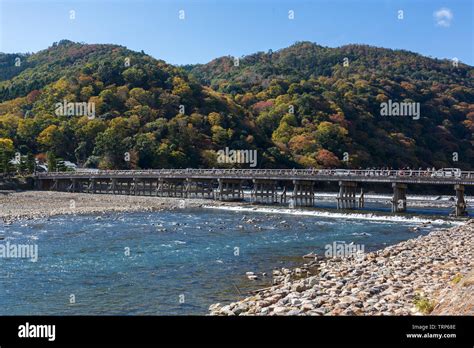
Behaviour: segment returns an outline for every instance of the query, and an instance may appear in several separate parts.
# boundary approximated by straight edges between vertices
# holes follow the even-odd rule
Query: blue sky
[[[34,52],[49,47],[53,42],[65,39],[89,43],[111,43],[123,45],[138,51],[142,50],[153,56],[174,64],[203,63],[224,55],[240,56],[270,49],[276,50],[290,45],[297,41],[311,41],[326,46],[335,47],[352,43],[359,43],[395,49],[405,49],[438,58],[457,58],[466,63],[474,66],[474,13],[473,0],[238,0],[6,0],[0,0],[0,51],[9,53],[24,52]],[[185,10],[185,20],[179,20],[179,10]],[[294,20],[288,18],[290,9],[294,12]],[[397,19],[399,10],[403,11],[403,19]],[[75,19],[70,19],[70,11],[75,11]]]

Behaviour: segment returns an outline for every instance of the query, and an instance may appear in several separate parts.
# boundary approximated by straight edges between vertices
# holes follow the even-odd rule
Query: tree
[[[26,156],[26,170],[28,174],[32,174],[35,172],[36,168],[36,163],[34,155],[30,152],[28,152]]]
[[[55,152],[61,151],[64,144],[64,140],[61,132],[60,131],[58,126],[54,125],[51,125],[46,128],[38,135],[37,140],[44,150],[49,150]]]
[[[146,79],[146,78],[145,74],[143,70],[135,67],[130,67],[122,73],[123,79],[133,87],[142,87]]]
[[[13,140],[6,138],[0,138],[0,171],[4,174],[11,173],[13,170],[12,166],[10,162],[14,154]]]
[[[340,152],[342,148],[346,141],[345,137],[348,133],[347,130],[337,125],[330,122],[321,122],[318,126],[315,133],[315,137],[316,141],[320,147],[328,150],[334,152]]]
[[[327,168],[336,168],[340,166],[340,161],[335,154],[327,150],[323,149],[319,150],[316,156],[316,160],[322,167]]]
[[[48,152],[47,155],[47,160],[48,172],[54,172],[58,171],[58,160],[54,153],[52,152]]]

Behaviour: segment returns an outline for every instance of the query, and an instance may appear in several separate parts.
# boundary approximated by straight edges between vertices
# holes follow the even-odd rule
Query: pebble
[[[317,259],[295,269],[282,268],[272,271],[274,286],[260,293],[260,298],[250,297],[238,302],[238,315],[420,315],[414,303],[415,296],[422,295],[435,302],[439,293],[448,293],[454,286],[452,280],[456,274],[464,275],[473,269],[474,250],[473,246],[474,228],[474,220],[469,220],[466,224],[448,229],[433,230],[430,234],[405,241],[359,257],[351,257],[336,259]],[[236,315],[229,307],[216,304],[209,307],[210,315]],[[239,305],[246,303],[247,307]],[[309,269],[316,273],[312,274]]]

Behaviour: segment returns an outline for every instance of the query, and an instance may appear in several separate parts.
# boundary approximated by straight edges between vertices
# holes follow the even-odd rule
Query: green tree
[[[53,152],[48,152],[47,155],[47,160],[48,172],[54,172],[58,171],[58,160],[56,156]]]

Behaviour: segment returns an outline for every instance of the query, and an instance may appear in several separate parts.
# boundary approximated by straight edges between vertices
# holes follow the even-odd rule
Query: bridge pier
[[[74,192],[72,193],[76,192],[77,180],[75,178],[71,178],[70,180],[70,184],[68,188],[67,189],[68,192]]]
[[[87,188],[87,192],[91,193],[95,193],[95,182],[94,178],[91,178],[89,184],[89,186]]]
[[[392,205],[392,212],[396,213],[401,212],[405,212],[406,210],[407,205],[406,196],[407,185],[406,184],[396,183],[392,183],[393,192]]]
[[[127,179],[125,182],[120,181],[120,189],[124,191],[126,195],[131,195],[132,189],[132,180]]]
[[[282,204],[286,204],[287,202],[287,187],[285,186],[283,186],[283,188],[282,192],[280,196],[280,203]]]
[[[242,186],[242,180],[236,179],[223,179],[219,178],[218,181],[219,186],[218,187],[218,200],[243,200],[244,196]]]
[[[278,202],[276,187],[277,185],[276,181],[272,180],[253,179],[253,188],[251,192],[251,198],[252,202],[257,203],[267,203],[272,204]]]
[[[455,216],[467,216],[468,214],[467,209],[467,205],[465,201],[464,194],[464,185],[456,185],[454,186],[456,193],[456,194]]]
[[[61,191],[70,192],[74,192],[72,191],[71,191],[73,187],[72,179],[58,179],[56,185],[56,190]]]
[[[186,181],[185,196],[190,198],[193,197],[197,197],[213,199],[214,197],[214,188],[213,190],[214,183],[214,179],[197,179],[187,178]]]
[[[137,183],[137,190],[135,191],[135,195],[141,195],[145,196],[147,191],[146,184],[146,179],[139,179],[141,180],[137,180],[136,185]]]
[[[339,188],[340,186],[339,192],[337,196],[337,209],[356,209],[356,195],[357,183],[349,181],[339,181]],[[360,207],[360,202],[359,205]]]
[[[100,178],[98,179],[94,179],[95,185],[94,184],[95,191],[93,192],[98,193],[102,193],[102,182]]]
[[[365,194],[363,188],[361,188],[360,195],[358,201],[358,206],[359,210],[360,208],[364,208],[365,206]]]
[[[131,180],[127,179],[121,179],[123,180],[118,179],[114,179],[116,180],[115,185],[115,191],[119,193],[120,194],[130,195],[131,184]]]
[[[154,192],[154,180],[149,179],[146,179],[142,180],[142,191],[144,196],[152,196]]]
[[[107,181],[104,181],[104,179],[98,179],[97,182],[98,192],[101,193],[108,193],[108,189],[109,185]]]
[[[79,179],[78,184],[78,189],[80,193],[88,192],[87,189],[89,184],[89,180]]]
[[[166,179],[162,178],[158,180],[158,185],[156,191],[156,196],[169,197],[185,197],[185,184],[183,179]]]
[[[310,206],[308,207],[314,206],[315,201],[314,198],[314,181],[309,181],[293,180],[293,194],[292,198],[295,206]]]
[[[138,195],[139,191],[139,186],[140,180],[137,178],[133,178],[133,182],[132,189],[133,195]]]

